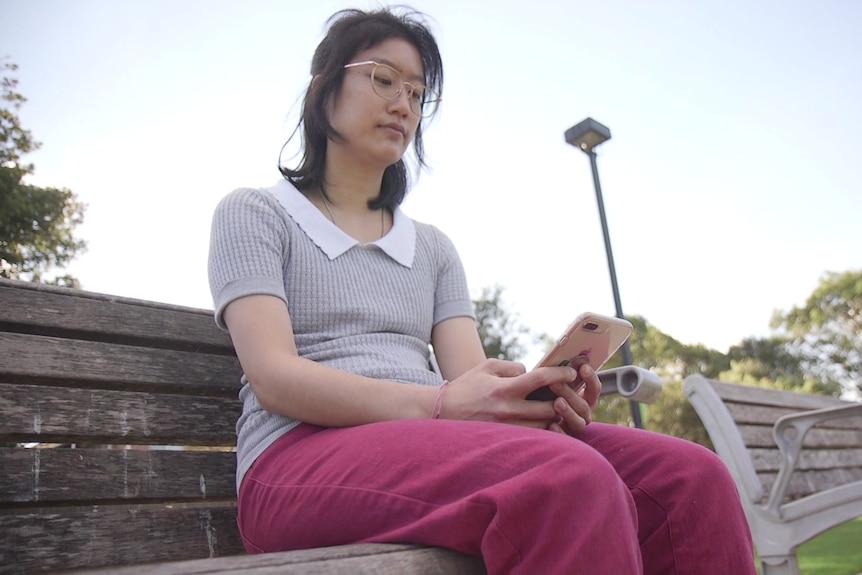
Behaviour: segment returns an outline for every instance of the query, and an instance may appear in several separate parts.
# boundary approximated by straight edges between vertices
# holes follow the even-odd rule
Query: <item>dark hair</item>
[[[343,137],[330,125],[324,106],[341,88],[344,77],[343,67],[360,51],[373,47],[391,38],[401,38],[412,44],[419,51],[426,85],[438,94],[442,93],[443,76],[442,61],[436,41],[425,22],[423,14],[407,7],[397,6],[367,12],[356,9],[341,10],[327,20],[329,27],[326,35],[317,48],[312,59],[311,72],[313,79],[305,93],[300,120],[288,142],[300,131],[302,135],[302,158],[295,170],[279,164],[279,169],[283,176],[301,190],[324,184],[324,165],[327,140],[343,141]],[[408,172],[402,157],[398,162],[387,167],[384,172],[380,194],[369,202],[370,209],[393,208],[402,202],[408,189]],[[426,166],[422,138],[422,118],[417,127],[413,141],[418,167]]]

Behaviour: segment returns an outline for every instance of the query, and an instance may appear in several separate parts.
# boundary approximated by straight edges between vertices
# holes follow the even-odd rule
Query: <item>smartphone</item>
[[[555,344],[535,366],[537,367],[569,365],[577,369],[587,363],[597,372],[630,336],[633,330],[632,324],[624,319],[588,312],[580,315],[570,324]],[[547,386],[533,391],[526,398],[550,402],[557,397]],[[575,386],[580,385],[576,381]]]

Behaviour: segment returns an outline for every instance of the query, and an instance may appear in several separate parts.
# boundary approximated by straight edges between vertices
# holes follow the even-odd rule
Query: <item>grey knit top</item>
[[[299,355],[335,368],[374,378],[437,386],[441,377],[428,369],[430,333],[435,324],[450,317],[474,316],[463,267],[452,242],[437,228],[411,220],[396,207],[391,230],[382,239],[363,245],[340,230],[289,182],[282,180],[269,189],[237,189],[221,200],[213,216],[208,269],[217,325],[226,330],[222,315],[226,306],[237,298],[254,294],[268,294],[282,299],[288,307]],[[237,489],[253,461],[274,441],[301,423],[297,420],[263,410],[243,374],[239,396],[243,409],[237,424]]]

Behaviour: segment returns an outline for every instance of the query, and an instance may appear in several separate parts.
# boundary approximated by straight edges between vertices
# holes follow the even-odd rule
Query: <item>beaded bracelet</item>
[[[442,401],[443,393],[446,387],[449,383],[449,380],[444,380],[439,387],[434,406],[432,413],[432,419],[439,419],[441,413],[442,405]]]

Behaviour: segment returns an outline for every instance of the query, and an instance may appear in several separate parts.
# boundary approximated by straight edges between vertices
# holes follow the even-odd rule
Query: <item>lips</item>
[[[400,124],[396,123],[388,123],[381,126],[383,128],[389,129],[397,132],[404,136],[406,135],[406,131],[404,127]]]

